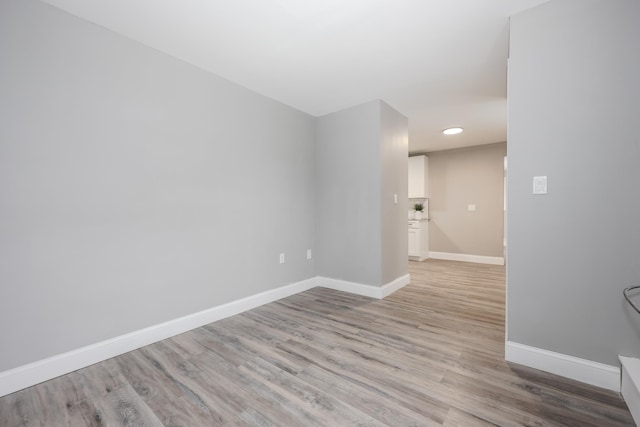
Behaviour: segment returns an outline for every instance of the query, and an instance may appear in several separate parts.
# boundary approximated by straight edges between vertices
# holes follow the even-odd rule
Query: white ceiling
[[[322,115],[375,99],[382,99],[409,118],[410,152],[423,152],[506,141],[506,77],[509,16],[548,0],[214,0],[42,0],[61,9],[202,68],[272,98],[316,116]],[[442,129],[452,126],[465,127],[464,134],[447,137],[441,134]]]

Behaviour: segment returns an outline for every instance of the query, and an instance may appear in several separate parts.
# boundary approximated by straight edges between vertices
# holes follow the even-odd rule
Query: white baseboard
[[[636,424],[640,426],[640,359],[621,356],[619,356],[622,374],[621,377],[621,393],[629,409]]]
[[[620,369],[617,367],[546,350],[509,341],[505,342],[505,358],[507,361],[537,369],[607,389],[620,392]]]
[[[408,274],[381,286],[373,286],[322,277],[315,277],[244,298],[139,330],[15,368],[0,373],[0,397],[102,361],[191,330],[207,324],[313,288],[319,286],[374,298],[381,299],[409,284],[410,278]]]
[[[410,276],[407,274],[393,281],[381,286],[368,285],[331,278],[323,277],[318,277],[317,285],[326,288],[378,299],[382,299],[410,283]]]
[[[119,355],[199,327],[292,295],[320,286],[379,299],[386,297],[411,282],[408,274],[380,287],[320,277],[315,277],[244,298],[123,335],[12,369],[0,373],[0,397]]]
[[[400,277],[382,286],[381,298],[385,298],[410,283],[410,274],[405,275]]]
[[[429,251],[429,258],[444,260],[457,261],[477,263],[485,264],[498,265],[504,265],[504,257],[495,257],[475,255],[465,254],[451,253]]]
[[[207,324],[298,293],[312,288],[317,285],[316,277],[267,291],[159,324],[74,350],[12,369],[0,373],[0,397],[59,376],[119,355]]]
[[[317,285],[326,288],[345,292],[377,299],[383,299],[382,288],[378,286],[368,285],[325,277],[318,277]]]

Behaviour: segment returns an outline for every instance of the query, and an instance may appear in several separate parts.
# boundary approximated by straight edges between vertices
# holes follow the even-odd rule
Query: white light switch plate
[[[468,211],[471,212],[476,211],[476,205],[474,204],[469,204],[468,207]]]
[[[547,194],[547,176],[535,176],[537,177],[533,177],[533,194]]]

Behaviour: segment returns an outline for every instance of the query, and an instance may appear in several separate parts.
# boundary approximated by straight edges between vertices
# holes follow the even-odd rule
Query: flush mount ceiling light
[[[463,128],[459,127],[451,127],[453,128],[448,128],[442,131],[443,134],[448,135],[453,135],[458,134],[463,132]]]

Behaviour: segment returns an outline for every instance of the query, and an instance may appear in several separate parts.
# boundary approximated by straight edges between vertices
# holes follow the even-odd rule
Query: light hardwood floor
[[[381,301],[325,289],[314,289],[189,332],[4,397],[0,399],[0,426],[197,426],[341,426],[346,425],[387,426],[632,426],[634,422],[618,394],[504,362],[504,267],[430,260],[410,263],[411,284]]]

